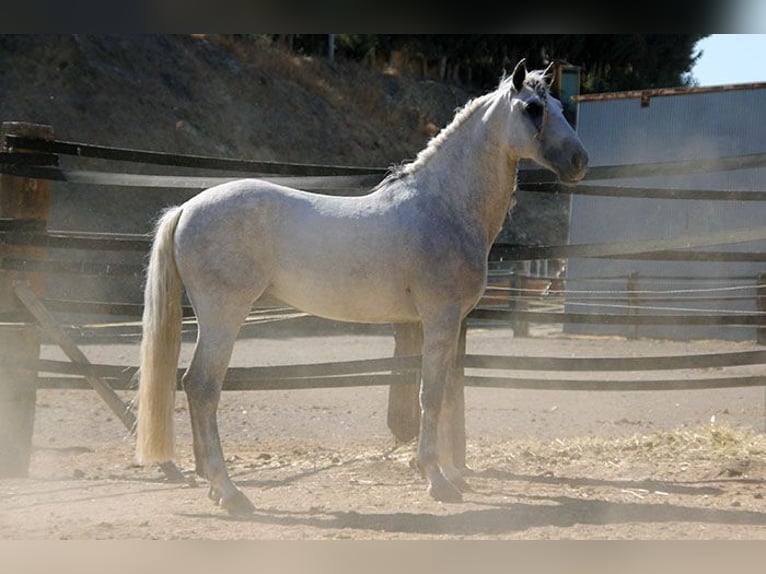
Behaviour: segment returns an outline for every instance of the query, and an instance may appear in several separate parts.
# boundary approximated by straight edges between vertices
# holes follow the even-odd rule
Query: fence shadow
[[[493,469],[486,469],[476,473],[476,477],[491,478],[502,482],[511,481],[519,481],[532,484],[542,484],[575,488],[586,487],[608,487],[618,489],[631,489],[646,490],[651,492],[660,491],[670,494],[689,495],[700,495],[716,496],[725,493],[722,488],[705,484],[701,481],[665,481],[652,479],[638,480],[622,480],[559,476],[517,474],[512,472]]]

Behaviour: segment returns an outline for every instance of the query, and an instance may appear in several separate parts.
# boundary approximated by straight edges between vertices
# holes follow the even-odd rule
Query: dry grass
[[[758,463],[766,461],[766,434],[759,433],[750,428],[711,423],[703,426],[612,438],[603,438],[592,436],[546,442],[530,440],[513,441],[500,445],[477,445],[482,457],[526,464],[567,465],[582,461],[618,461],[623,464],[670,462],[683,460],[709,463],[713,466],[733,461]]]
[[[616,469],[637,466],[673,466],[684,472],[692,464],[705,472],[732,471],[730,475],[738,473],[745,474],[747,470],[766,469],[766,434],[757,432],[750,428],[711,423],[707,425],[621,437],[604,438],[593,436],[554,440],[547,442],[532,440],[494,441],[479,441],[468,446],[469,464],[479,468],[503,467],[509,464],[518,468],[537,469],[541,472],[552,471],[557,467],[576,467],[602,466]],[[385,454],[385,458],[407,465],[415,455],[414,443],[409,443],[395,448]],[[379,451],[354,453],[357,458],[377,458]]]
[[[343,67],[342,73],[321,58],[291,53],[263,37],[252,38],[250,42],[235,41],[225,36],[212,36],[208,39],[236,56],[239,60],[253,65],[263,72],[289,81],[310,93],[320,95],[336,108],[347,106],[356,106],[364,114],[381,113],[389,115],[399,112],[395,108],[387,104],[382,96],[384,92],[378,72],[353,63],[346,63]]]

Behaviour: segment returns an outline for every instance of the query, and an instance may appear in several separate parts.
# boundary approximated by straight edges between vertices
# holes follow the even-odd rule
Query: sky
[[[726,15],[729,21],[722,24],[725,28],[732,28],[745,34],[715,34],[702,39],[695,47],[704,52],[691,72],[701,86],[711,86],[758,82],[766,82],[766,26],[766,2],[762,0],[729,0],[726,5]]]
[[[766,34],[714,34],[699,41],[695,48],[702,51],[702,55],[692,70],[692,74],[701,86],[712,86],[756,82],[766,82]],[[766,6],[766,2],[759,5]]]

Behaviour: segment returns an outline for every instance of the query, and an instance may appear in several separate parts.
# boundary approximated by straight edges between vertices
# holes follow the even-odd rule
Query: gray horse
[[[251,512],[254,507],[228,476],[218,430],[217,409],[223,381],[239,329],[255,301],[265,294],[312,314],[340,321],[409,325],[422,331],[422,379],[419,398],[421,411],[416,462],[428,482],[428,492],[439,501],[458,501],[462,499],[465,442],[461,376],[457,364],[460,324],[485,291],[488,253],[512,204],[519,159],[528,158],[555,172],[562,181],[575,183],[585,175],[588,156],[574,131],[563,117],[561,103],[550,95],[547,71],[528,72],[522,60],[496,90],[469,102],[412,162],[393,173],[363,197],[333,197],[313,194],[254,179],[240,180],[213,187],[165,213],[158,223],[147,275],[141,356],[137,442],[137,460],[144,464],[169,461],[174,455],[173,413],[181,328],[181,290],[184,285],[199,322],[194,356],[182,380],[189,404],[197,473],[209,481],[211,499],[232,513]]]

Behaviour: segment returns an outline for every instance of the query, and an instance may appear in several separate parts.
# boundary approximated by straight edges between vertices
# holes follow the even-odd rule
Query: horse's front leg
[[[453,417],[448,411],[455,406],[451,397],[447,402],[447,389],[454,392],[456,381],[458,345],[461,317],[459,308],[446,310],[433,317],[423,320],[423,333],[424,337],[422,371],[422,382],[420,394],[421,416],[419,436],[416,460],[419,468],[428,481],[428,492],[437,500],[448,502],[457,502],[463,500],[460,490],[445,474],[441,463],[445,463],[446,470],[456,478],[453,467],[450,444],[452,440],[444,435],[444,423]],[[440,423],[443,414],[447,416]]]
[[[464,386],[464,369],[462,362],[466,353],[466,344],[467,324],[464,318],[460,330],[457,357],[457,365],[453,377],[447,380],[442,416],[440,417],[442,445],[441,451],[442,469],[452,482],[465,491],[469,487],[462,478],[473,473],[466,463],[465,405]]]
[[[442,471],[448,480],[456,487],[464,492],[471,489],[463,477],[472,472],[466,464],[465,408],[463,367],[460,363],[465,353],[465,323],[463,322],[460,334],[460,341],[458,345],[457,364],[454,370],[446,378],[443,403],[439,419],[439,463]]]

